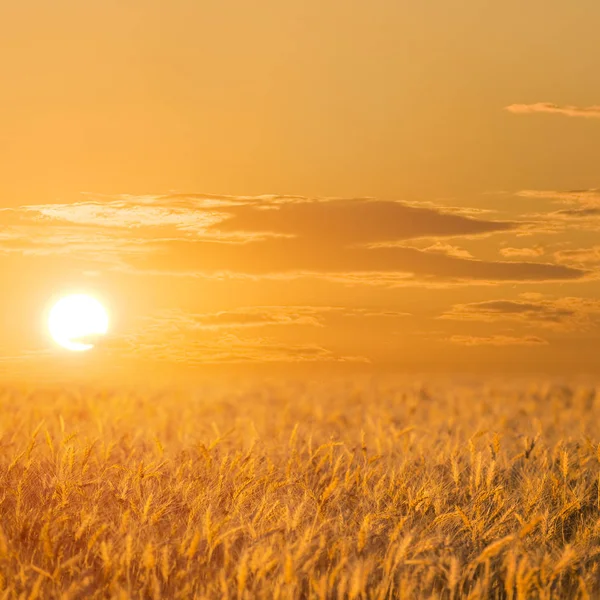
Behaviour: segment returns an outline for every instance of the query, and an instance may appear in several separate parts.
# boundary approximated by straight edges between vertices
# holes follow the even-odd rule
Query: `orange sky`
[[[213,369],[440,372],[573,374],[597,372],[600,367],[600,77],[600,6],[596,1],[440,2],[276,0],[70,1],[6,3],[0,10],[2,93],[0,116],[0,377],[108,376],[162,373],[175,378]],[[93,293],[110,308],[112,331],[93,351],[76,357],[54,347],[43,320],[53,299],[71,291]]]

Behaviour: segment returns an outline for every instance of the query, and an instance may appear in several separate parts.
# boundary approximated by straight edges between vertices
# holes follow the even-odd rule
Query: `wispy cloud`
[[[596,245],[588,248],[577,248],[560,250],[554,253],[555,260],[562,264],[572,265],[585,268],[596,267],[600,267],[600,245]]]
[[[543,256],[545,252],[544,248],[540,246],[536,246],[534,247],[520,247],[522,248],[511,247],[501,248],[499,253],[503,256],[507,258],[534,258]]]
[[[369,245],[369,248],[386,248],[395,247],[414,248],[424,252],[429,252],[442,254],[459,258],[465,258],[470,259],[474,258],[471,252],[461,247],[438,240],[432,244],[424,247],[403,242],[383,242]]]
[[[516,195],[522,197],[548,199],[553,200],[560,204],[579,205],[589,207],[600,207],[600,189],[596,188],[580,190],[525,190],[518,191]]]
[[[199,313],[185,313],[181,311],[165,311],[145,320],[144,330],[160,329],[164,332],[174,333],[184,331],[212,331],[216,330],[293,326],[325,327],[328,319],[335,318],[359,318],[364,319],[387,318],[404,318],[410,316],[410,313],[388,310],[365,308],[326,306],[258,306],[242,307],[215,312]]]
[[[225,363],[271,363],[326,362],[369,362],[366,357],[340,355],[317,344],[287,344],[273,338],[243,338],[234,334],[228,333],[216,339],[203,341],[193,341],[183,346],[160,343],[155,344],[145,343],[137,343],[132,345],[132,355],[141,358],[146,358],[157,361],[167,361],[184,364],[189,366]]]
[[[189,366],[220,363],[309,362],[370,362],[363,356],[339,354],[317,343],[289,343],[269,335],[249,337],[241,333],[248,328],[294,326],[323,327],[323,314],[337,312],[345,316],[384,317],[392,313],[362,309],[353,310],[333,307],[250,307],[212,313],[191,314],[176,310],[168,310],[141,317],[137,329],[126,334],[109,336],[98,341],[98,347],[101,351],[123,358],[137,358],[183,364]],[[401,313],[393,313],[396,317]]]
[[[449,342],[465,346],[539,346],[548,344],[547,340],[536,336],[529,336],[517,337],[501,335],[483,336],[455,335],[447,339]]]
[[[212,210],[194,210],[190,208],[169,207],[156,205],[126,202],[122,201],[100,202],[91,201],[71,204],[32,205],[26,206],[20,210],[33,214],[37,219],[80,224],[85,224],[106,227],[127,228],[158,227],[162,228],[173,227],[181,231],[193,233],[205,232],[210,226],[222,220],[227,216]]]
[[[533,114],[537,113],[556,114],[571,117],[594,118],[600,118],[600,105],[595,105],[587,107],[581,107],[570,105],[559,105],[548,102],[540,102],[529,104],[514,104],[504,107],[507,111],[518,114]]]
[[[581,190],[524,190],[518,191],[515,195],[526,198],[536,198],[544,200],[550,200],[552,205],[557,205],[565,207],[560,209],[526,215],[529,219],[534,219],[533,230],[542,231],[544,227],[551,231],[557,232],[569,229],[585,229],[589,231],[600,231],[600,189],[594,188]]]

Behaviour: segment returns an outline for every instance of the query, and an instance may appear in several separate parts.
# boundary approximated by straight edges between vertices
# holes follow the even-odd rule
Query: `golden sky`
[[[269,0],[22,1],[0,7],[2,94],[0,105],[0,377],[87,374],[125,376],[163,372],[174,378],[213,368],[336,371],[595,373],[600,367],[600,81],[600,5],[596,0],[505,2]],[[44,321],[52,300],[75,290],[100,298],[110,311],[111,330],[92,352],[74,356],[54,347]]]

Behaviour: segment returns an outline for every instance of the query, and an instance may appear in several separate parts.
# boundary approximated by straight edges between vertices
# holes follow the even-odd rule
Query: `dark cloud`
[[[439,318],[443,319],[465,321],[478,321],[495,322],[508,321],[519,322],[526,326],[541,326],[563,330],[588,329],[596,324],[600,319],[600,300],[573,297],[557,298],[546,298],[533,294],[526,295],[520,300],[497,300],[455,305]]]
[[[211,226],[222,232],[253,232],[258,233],[271,232],[285,234],[309,240],[318,240],[319,244],[333,245],[342,244],[357,244],[408,239],[422,237],[441,237],[482,234],[510,230],[516,226],[512,223],[479,220],[459,215],[446,213],[428,208],[420,208],[397,202],[366,200],[332,200],[324,202],[306,201],[279,205],[275,208],[266,204],[230,207],[230,217]]]
[[[550,214],[560,217],[573,217],[577,218],[596,217],[600,216],[600,207],[590,207],[586,208],[581,208],[563,209]]]

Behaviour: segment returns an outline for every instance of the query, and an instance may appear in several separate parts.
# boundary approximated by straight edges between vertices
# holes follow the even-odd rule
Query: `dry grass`
[[[592,388],[532,387],[528,389],[451,388],[432,391],[384,383],[380,385],[260,386],[243,389],[138,396],[132,393],[79,391],[0,391],[0,598],[333,598],[515,598],[600,598],[599,398]]]

